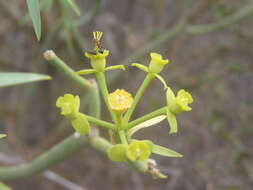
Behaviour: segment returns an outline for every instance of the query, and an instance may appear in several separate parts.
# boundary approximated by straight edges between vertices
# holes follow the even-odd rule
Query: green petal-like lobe
[[[177,133],[177,122],[176,117],[173,113],[172,114],[168,108],[167,110],[167,119],[170,126],[169,134]]]
[[[107,154],[110,160],[117,162],[121,162],[126,161],[127,157],[126,156],[127,145],[122,144],[118,144],[112,147],[107,150]]]
[[[83,135],[87,135],[89,133],[90,129],[89,123],[85,115],[84,115],[80,113],[76,115],[78,116],[77,117],[71,121],[72,125],[72,126],[76,131],[77,132]]]

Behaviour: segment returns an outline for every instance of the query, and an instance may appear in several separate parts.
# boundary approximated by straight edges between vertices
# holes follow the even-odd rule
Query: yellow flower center
[[[122,89],[118,89],[112,93],[109,94],[108,99],[109,105],[111,108],[111,109],[120,114],[124,113],[131,105],[133,101],[132,95],[124,90]]]

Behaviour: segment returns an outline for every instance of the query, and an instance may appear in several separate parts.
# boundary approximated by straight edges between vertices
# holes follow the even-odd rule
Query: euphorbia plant
[[[138,140],[133,138],[133,135],[142,128],[150,127],[167,118],[170,128],[169,133],[177,133],[177,126],[176,115],[186,111],[192,110],[189,106],[193,101],[192,97],[189,93],[182,89],[175,95],[170,87],[166,83],[164,79],[159,74],[170,60],[164,59],[159,53],[150,53],[151,59],[148,67],[138,63],[133,63],[132,65],[146,72],[147,74],[145,78],[134,97],[128,92],[123,89],[117,89],[109,94],[105,76],[105,72],[110,70],[121,69],[125,70],[125,66],[121,65],[107,66],[106,58],[109,54],[109,51],[101,47],[100,40],[102,36],[102,32],[95,32],[93,33],[95,44],[93,51],[85,52],[85,56],[89,59],[92,69],[87,69],[75,72],[79,75],[95,74],[100,91],[111,117],[112,122],[107,122],[83,113],[79,112],[80,102],[79,97],[69,94],[65,94],[64,96],[57,99],[56,106],[61,109],[61,114],[71,121],[73,128],[79,133],[83,135],[89,135],[90,127],[89,123],[93,123],[100,127],[107,129],[111,137],[110,140],[113,146],[107,149],[107,155],[112,161],[121,162],[146,162],[149,160],[152,153],[158,154],[162,156],[173,157],[182,157],[181,154],[162,146],[156,144],[149,140]],[[131,121],[131,117],[138,103],[146,89],[154,78],[158,78],[163,83],[167,99],[167,105],[157,110]],[[153,175],[157,177],[155,173]]]

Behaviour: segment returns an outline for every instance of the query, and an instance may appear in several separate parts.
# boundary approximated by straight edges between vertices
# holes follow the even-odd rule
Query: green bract
[[[126,153],[129,160],[134,161],[141,160],[139,161],[144,161],[148,159],[151,154],[151,149],[150,144],[144,141],[135,141],[131,143],[130,143],[127,149],[127,151]]]
[[[62,97],[59,97],[56,102],[56,106],[61,109],[61,114],[65,116],[73,117],[74,118],[79,111],[80,104],[80,100],[79,96],[74,96],[71,94],[66,94]]]
[[[122,144],[119,144],[115,145],[107,150],[107,154],[110,160],[118,162],[126,161],[127,157],[126,156],[127,147],[129,146]]]
[[[80,113],[78,113],[75,118],[71,120],[72,127],[77,131],[75,132],[81,133],[79,134],[85,135],[89,133],[90,128],[89,123],[85,115],[84,115]]]
[[[90,62],[93,68],[94,69],[98,72],[100,72],[104,71],[106,64],[106,58],[109,54],[109,51],[107,50],[103,50],[101,54],[101,52],[91,53],[85,52],[85,56],[90,59]]]
[[[149,72],[154,73],[160,73],[165,65],[169,63],[169,60],[167,59],[163,59],[163,58],[160,54],[156,53],[150,53],[151,59],[149,66]]]

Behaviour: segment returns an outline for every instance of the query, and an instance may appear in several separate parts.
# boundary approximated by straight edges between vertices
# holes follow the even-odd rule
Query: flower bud
[[[149,72],[154,73],[160,73],[165,65],[169,63],[169,60],[167,59],[163,59],[163,58],[160,54],[156,53],[150,53],[151,59],[149,66]]]

